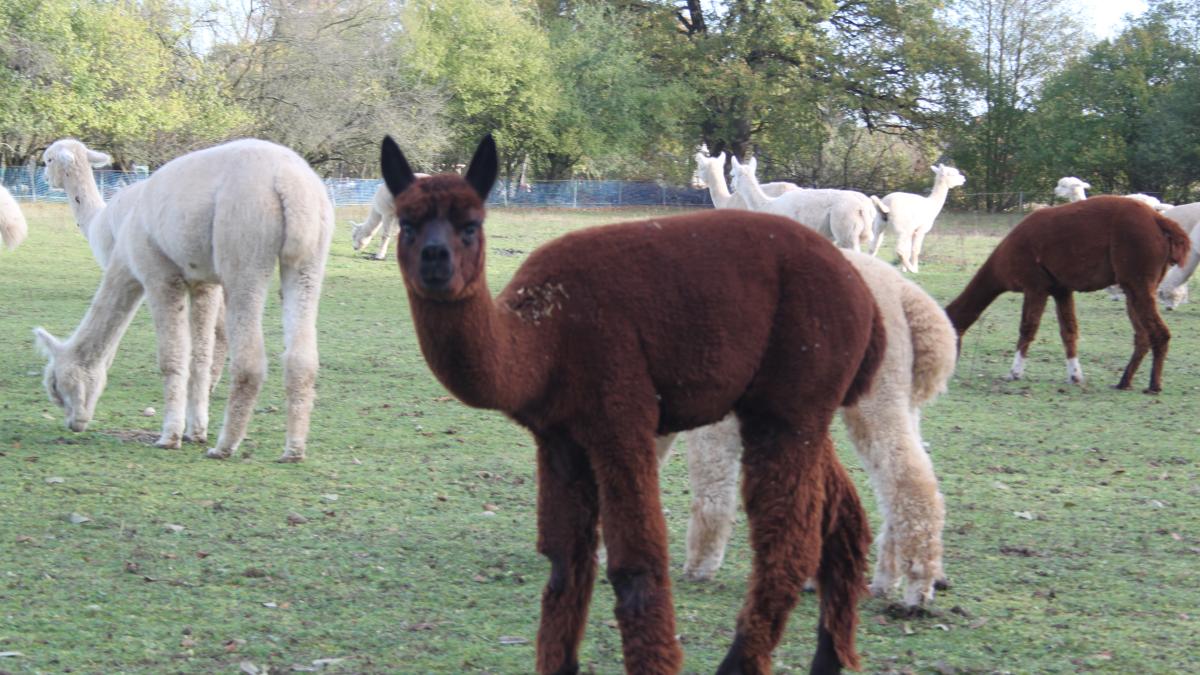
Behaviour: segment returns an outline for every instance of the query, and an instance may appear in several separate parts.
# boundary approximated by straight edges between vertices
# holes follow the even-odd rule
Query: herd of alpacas
[[[536,249],[496,297],[485,283],[485,203],[499,173],[496,145],[488,135],[462,174],[417,175],[389,136],[380,148],[383,180],[366,221],[351,230],[355,251],[380,231],[382,259],[392,237],[420,348],[435,377],[465,405],[502,411],[533,434],[537,444],[538,549],[550,562],[535,653],[538,673],[575,673],[602,543],[628,672],[677,673],[683,659],[675,628],[658,470],[679,434],[685,437],[692,498],[684,573],[693,580],[710,580],[722,563],[741,489],[753,552],[752,575],[731,645],[717,673],[767,673],[789,614],[807,584],[820,595],[814,674],[859,667],[855,633],[870,544],[866,514],[828,433],[838,411],[870,480],[882,515],[870,593],[883,597],[902,585],[906,608],[925,607],[945,582],[941,541],[946,508],[920,432],[921,407],[947,388],[963,335],[996,297],[1008,290],[1024,294],[1019,342],[1008,378],[1019,378],[1048,299],[1054,298],[1071,382],[1081,382],[1073,293],[1115,287],[1124,295],[1136,346],[1117,387],[1127,390],[1146,352],[1153,352],[1149,392],[1159,392],[1170,333],[1157,311],[1156,294],[1171,308],[1186,300],[1186,281],[1200,262],[1200,203],[1174,207],[1139,197],[1086,197],[1081,180],[1065,177],[1057,189],[1069,204],[1036,210],[1014,227],[945,310],[914,282],[876,257],[885,229],[892,228],[901,269],[917,274],[922,245],[950,190],[966,181],[955,168],[937,164],[930,195],[894,193],[882,197],[756,181],[756,160],[733,161],[732,193],[725,181],[725,156],[697,152],[694,185],[708,188],[717,210],[589,228],[569,233]],[[47,358],[44,386],[74,432],[87,429],[121,338],[144,298],[154,320],[164,395],[160,448],[208,442],[208,397],[229,360],[230,397],[211,458],[229,458],[242,441],[267,369],[261,322],[269,281],[277,268],[281,278],[287,425],[281,462],[304,460],[317,371],[317,310],[335,215],[323,183],[302,158],[287,148],[257,139],[236,141],[181,156],[103,202],[91,171],[112,159],[74,139],[49,145],[43,156],[49,183],[66,192],[72,213],[104,273],[79,327],[64,340],[36,327],[35,342]],[[27,236],[27,225],[14,199],[0,188],[0,242],[13,249]]]

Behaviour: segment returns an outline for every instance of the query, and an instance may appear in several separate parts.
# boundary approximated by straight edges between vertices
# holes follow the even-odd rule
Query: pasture
[[[276,464],[284,436],[279,303],[272,295],[265,322],[271,369],[240,457],[224,462],[203,458],[199,445],[172,452],[151,447],[162,420],[142,414],[162,399],[150,318],[140,311],[123,342],[88,432],[73,435],[41,387],[42,358],[32,348],[33,325],[65,337],[81,319],[101,274],[65,206],[26,205],[30,236],[20,250],[0,255],[0,652],[0,671],[17,672],[465,672],[530,672],[541,590],[550,565],[535,552],[534,446],[524,431],[498,414],[466,408],[446,395],[420,357],[395,259],[377,263],[350,249],[347,219],[362,220],[366,207],[340,208],[319,320],[321,366],[307,461],[296,465]],[[926,409],[923,426],[946,499],[945,564],[953,587],[939,594],[929,616],[905,617],[877,598],[860,605],[859,645],[867,672],[1196,672],[1200,631],[1200,452],[1200,304],[1163,314],[1173,334],[1161,396],[1142,395],[1150,373],[1147,359],[1130,392],[1112,390],[1129,356],[1133,337],[1123,306],[1098,292],[1077,297],[1085,385],[1066,386],[1063,355],[1051,309],[1031,350],[1024,381],[1004,382],[1016,340],[1020,298],[1003,295],[967,334],[950,391]],[[689,673],[711,673],[729,645],[749,569],[743,520],[715,583],[688,583],[680,576],[689,498],[685,462],[675,456],[662,473],[670,529],[677,623]],[[943,304],[955,296],[1016,217],[985,218],[946,213],[929,236],[917,281]],[[487,224],[490,286],[495,293],[536,245],[573,228],[649,215],[649,211],[494,211]],[[613,594],[602,579],[595,592],[580,662],[594,673],[620,673],[620,641],[612,616]],[[776,672],[807,672],[816,604],[805,596],[775,657]],[[872,492],[838,421],[834,440],[876,525]],[[212,400],[214,437],[224,410],[225,380]],[[891,238],[880,255],[891,260]]]

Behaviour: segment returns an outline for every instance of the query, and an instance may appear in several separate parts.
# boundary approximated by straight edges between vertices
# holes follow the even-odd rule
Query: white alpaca
[[[23,214],[17,202],[4,187],[0,184],[0,245],[11,250],[20,245],[27,235],[27,224]]]
[[[916,284],[903,278],[894,267],[864,254],[842,250],[870,288],[882,314],[888,337],[886,352],[869,393],[853,406],[842,409],[843,420],[872,483],[884,521],[876,539],[878,554],[871,590],[876,595],[887,595],[901,580],[905,580],[904,605],[914,607],[933,600],[935,584],[943,578],[941,535],[946,513],[931,461],[920,438],[920,407],[944,390],[956,362],[956,333],[939,305]],[[685,575],[694,580],[709,580],[722,563],[736,508],[741,446],[736,417],[731,415],[717,424],[684,433],[692,499],[688,530]],[[665,437],[658,442],[659,457],[664,460],[673,438]]]
[[[752,158],[744,164],[732,157],[734,195],[745,195],[750,210],[767,212],[791,218],[815,230],[831,240],[839,247],[859,251],[870,243],[875,222],[882,219],[889,209],[877,199],[855,191],[827,189],[805,189],[787,192],[773,199],[763,191],[756,178],[756,159]]]
[[[150,177],[118,192],[106,208],[95,193],[86,200],[72,198],[72,208],[104,268],[103,280],[82,322],[64,342],[40,328],[34,329],[37,342],[49,359],[44,379],[48,395],[65,410],[67,426],[82,432],[92,418],[120,339],[145,295],[158,337],[158,364],[164,380],[163,428],[157,446],[177,449],[184,439],[206,443],[214,329],[220,304],[214,299],[223,292],[231,355],[231,388],[221,435],[208,457],[229,457],[243,440],[267,367],[261,322],[267,291],[277,264],[280,272],[284,331],[284,376],[288,410],[286,443],[281,462],[304,459],[317,370],[316,313],[333,226],[333,208],[323,184],[305,161],[289,149],[260,140],[241,140],[195,152],[170,161]],[[105,158],[75,141],[61,141],[46,151],[48,174],[56,175],[63,142],[86,160],[95,162]]]
[[[897,238],[896,251],[903,268],[913,273],[918,273],[919,261],[924,239],[933,226],[936,218],[943,207],[949,190],[964,184],[967,178],[955,168],[939,164],[931,168],[936,177],[929,196],[900,192],[890,193],[882,199],[891,212],[888,219]],[[876,230],[872,253],[876,253],[884,238],[883,227]]]
[[[1191,246],[1188,257],[1183,266],[1171,266],[1158,287],[1158,297],[1166,309],[1172,310],[1187,302],[1189,298],[1187,282],[1200,264],[1200,201],[1173,207],[1165,211],[1163,215],[1177,222],[1185,231],[1189,231]]]
[[[385,184],[381,183],[374,194],[367,219],[361,223],[352,222],[351,239],[353,249],[357,251],[367,246],[374,235],[379,231],[381,237],[379,249],[373,257],[377,260],[384,260],[387,256],[387,252],[391,239],[399,230],[399,225],[394,210],[394,199]],[[428,174],[414,173],[417,178],[428,177]]]
[[[724,151],[716,157],[709,157],[705,146],[694,155],[697,165],[691,181],[692,186],[699,189],[708,189],[715,208],[726,208],[750,210],[751,208],[745,195],[741,192],[731,193],[727,185],[724,173],[724,168],[726,157]],[[789,191],[802,189],[792,183],[784,182],[773,182],[759,186],[768,197],[777,197]]]
[[[1079,201],[1087,197],[1086,190],[1091,188],[1090,184],[1076,177],[1064,177],[1059,180],[1054,189],[1054,194],[1059,197],[1067,200],[1071,202]]]

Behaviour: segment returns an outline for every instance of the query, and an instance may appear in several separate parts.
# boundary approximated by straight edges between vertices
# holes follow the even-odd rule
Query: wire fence
[[[562,180],[512,184],[499,180],[486,201],[491,206],[577,208],[594,208],[650,206],[703,208],[713,206],[708,190],[668,184],[660,181]],[[1063,202],[1061,198],[1056,199],[1051,190],[1041,191],[969,192],[954,190],[948,196],[947,209],[968,212],[1023,214],[1034,208]],[[0,167],[0,181],[17,200],[66,203],[66,192],[51,188],[46,180],[44,166]],[[382,182],[378,179],[329,178],[324,180],[329,195],[336,206],[371,205],[375,192]],[[121,188],[149,177],[148,172],[129,172],[101,169],[93,172],[98,189],[105,201]],[[860,190],[866,194],[882,195],[884,191]]]
[[[539,181],[518,185],[499,180],[486,202],[493,206],[580,208],[595,208],[633,206],[664,206],[701,208],[712,205],[708,191],[658,182],[578,180]],[[0,182],[18,201],[66,203],[66,192],[51,188],[46,179],[44,167],[0,167]],[[378,179],[329,178],[324,180],[329,195],[335,205],[366,205],[372,203],[375,192],[382,182]],[[123,187],[147,178],[149,174],[144,172],[129,172],[101,169],[93,172],[97,187],[105,201]]]

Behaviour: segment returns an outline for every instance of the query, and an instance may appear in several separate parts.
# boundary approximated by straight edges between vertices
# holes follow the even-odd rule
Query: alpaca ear
[[[98,168],[108,166],[112,161],[111,156],[105,153],[97,151],[87,148],[86,153],[89,164],[94,168]]]
[[[481,141],[475,152],[465,173],[465,179],[471,186],[485,203],[498,176],[498,159],[496,146],[493,137],[489,132]]]
[[[388,135],[383,140],[381,146],[381,170],[385,183],[393,197],[398,196],[416,180],[412,170],[396,142]]]
[[[757,161],[756,157],[751,157],[746,163],[749,173],[756,174]]]
[[[1085,189],[1091,189],[1092,186],[1088,183],[1081,181],[1080,182],[1080,187],[1081,187]]]
[[[33,329],[35,340],[35,346],[40,353],[47,358],[52,358],[62,350],[62,343],[56,338],[41,327],[39,326]]]
[[[740,169],[741,165],[736,155],[731,155],[730,159],[731,161],[731,166],[734,171]],[[722,152],[722,157],[724,154]]]

